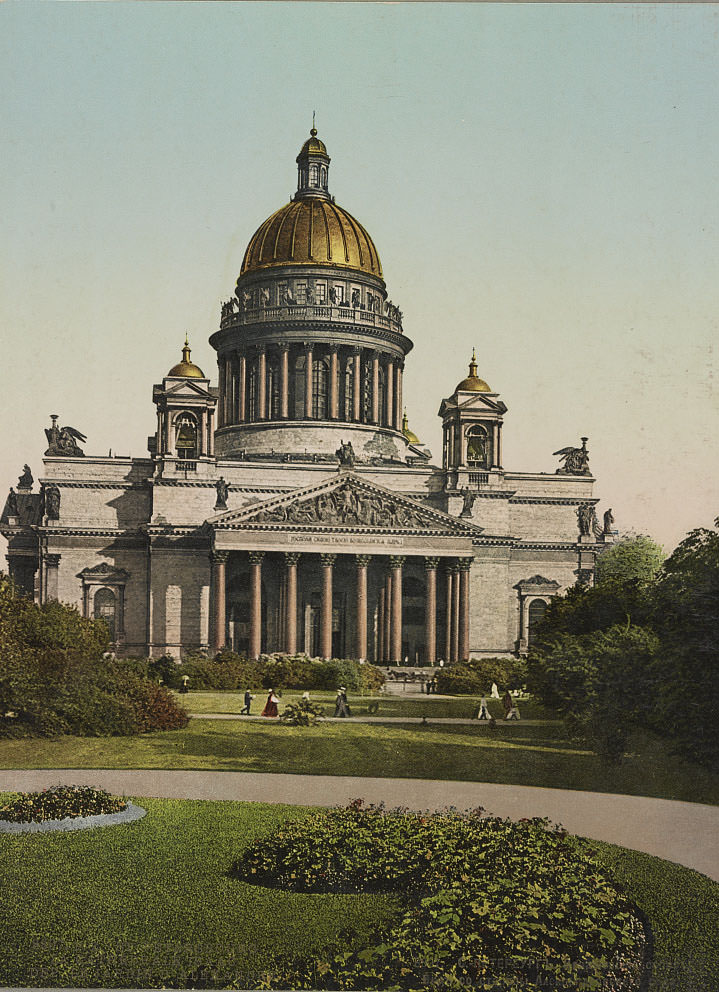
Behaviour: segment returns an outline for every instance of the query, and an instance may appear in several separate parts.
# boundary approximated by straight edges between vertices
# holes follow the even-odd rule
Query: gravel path
[[[337,805],[361,797],[369,802],[384,802],[391,807],[400,805],[415,809],[436,809],[451,805],[464,809],[482,806],[491,814],[514,819],[543,815],[576,834],[628,847],[684,865],[719,881],[719,807],[661,799],[577,791],[469,782],[336,776],[152,770],[57,769],[53,770],[0,770],[0,791],[34,790],[61,783],[98,786],[118,795],[175,798],[250,801],[299,805]]]

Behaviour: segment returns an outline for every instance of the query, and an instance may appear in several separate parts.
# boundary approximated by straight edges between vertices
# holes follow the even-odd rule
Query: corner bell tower
[[[445,475],[445,490],[449,491],[474,488],[491,483],[492,476],[498,477],[502,470],[502,434],[503,416],[508,408],[484,380],[478,377],[476,356],[473,350],[468,376],[458,384],[450,397],[442,401],[439,412],[443,422],[443,468]]]

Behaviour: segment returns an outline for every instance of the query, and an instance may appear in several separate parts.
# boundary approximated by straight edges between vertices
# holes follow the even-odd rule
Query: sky
[[[619,530],[647,533],[670,550],[693,527],[710,526],[719,512],[717,292],[719,249],[719,114],[719,5],[339,3],[63,3],[8,0],[0,6],[0,130],[3,150],[0,222],[0,325],[4,361],[0,493],[16,483],[26,461],[38,479],[50,413],[87,434],[86,453],[147,455],[146,438],[156,428],[151,389],[178,359],[187,332],[195,360],[216,383],[216,359],[207,339],[218,326],[221,302],[232,294],[246,244],[262,220],[289,200],[297,184],[295,159],[316,114],[317,128],[331,155],[330,191],[369,231],[379,251],[390,298],[404,311],[404,330],[415,343],[405,367],[404,396],[411,427],[441,459],[439,404],[465,375],[473,346],[478,350],[479,373],[505,401],[504,462],[508,470],[554,472],[553,452],[587,435],[601,512],[611,506]]]

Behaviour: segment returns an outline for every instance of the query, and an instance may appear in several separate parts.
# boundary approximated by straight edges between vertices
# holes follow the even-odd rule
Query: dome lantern
[[[492,391],[489,385],[477,375],[477,365],[475,348],[473,350],[472,357],[469,366],[469,375],[457,385],[455,391],[474,392],[484,392],[491,393]]]
[[[171,369],[166,376],[171,377],[196,378],[205,379],[203,371],[195,364],[190,359],[191,350],[189,346],[187,335],[182,350],[182,360]]]
[[[296,160],[298,167],[298,184],[295,200],[310,198],[330,199],[328,191],[328,172],[330,160],[324,142],[318,138],[313,116],[313,126],[310,132],[310,138],[306,140]]]

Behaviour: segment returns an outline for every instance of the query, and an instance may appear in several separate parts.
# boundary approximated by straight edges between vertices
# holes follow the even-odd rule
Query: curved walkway
[[[59,783],[98,786],[124,795],[187,799],[229,800],[326,806],[342,804],[359,797],[368,802],[407,807],[415,810],[436,809],[452,805],[462,809],[483,806],[489,814],[512,818],[541,816],[563,825],[569,832],[645,852],[699,871],[719,882],[719,807],[669,800],[590,792],[456,781],[226,772],[148,770],[56,769],[52,770],[0,770],[0,791],[41,789]]]

